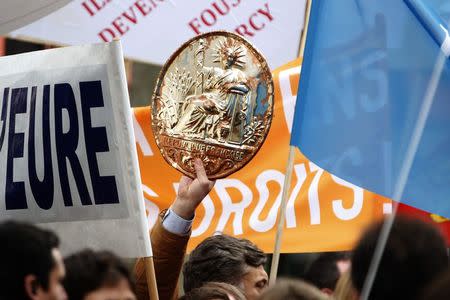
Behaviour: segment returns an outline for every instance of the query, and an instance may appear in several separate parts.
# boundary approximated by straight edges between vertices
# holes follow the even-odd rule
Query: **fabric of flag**
[[[450,6],[447,0],[345,0],[337,1],[313,0],[312,5],[302,72],[291,140],[310,160],[331,173],[354,184],[382,195],[392,198],[418,118],[423,111],[423,101],[430,87],[431,77],[436,72],[439,59],[450,51],[448,29]],[[450,62],[448,55],[438,73],[436,90],[432,94],[432,102],[401,199],[393,199],[450,218]]]

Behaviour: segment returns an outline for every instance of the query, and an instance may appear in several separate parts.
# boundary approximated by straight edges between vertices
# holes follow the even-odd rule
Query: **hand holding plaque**
[[[273,111],[273,85],[271,73],[263,56],[245,39],[233,33],[218,31],[200,35],[183,44],[170,58],[163,68],[158,79],[152,102],[152,126],[157,144],[163,156],[168,163],[183,173],[191,177],[195,177],[194,159],[198,158],[203,162],[208,178],[212,179],[223,178],[243,167],[256,153],[262,145],[269,130]]]

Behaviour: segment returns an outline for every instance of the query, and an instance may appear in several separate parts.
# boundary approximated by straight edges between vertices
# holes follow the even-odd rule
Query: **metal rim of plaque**
[[[265,58],[250,42],[236,34],[224,31],[215,31],[199,35],[185,42],[168,60],[160,72],[152,99],[152,127],[156,142],[163,157],[172,166],[191,178],[195,178],[194,158],[200,158],[203,162],[208,178],[213,179],[223,178],[239,170],[251,160],[263,144],[270,128],[273,114],[274,89],[272,75]]]

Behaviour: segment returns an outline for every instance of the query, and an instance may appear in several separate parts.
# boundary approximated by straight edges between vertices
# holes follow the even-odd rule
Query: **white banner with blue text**
[[[151,250],[140,182],[140,177],[124,68],[122,50],[119,40],[109,43],[53,49],[0,58],[0,221],[14,219],[40,224],[56,231],[61,239],[63,252],[68,253],[87,247],[97,249],[109,249],[124,257],[151,256]]]

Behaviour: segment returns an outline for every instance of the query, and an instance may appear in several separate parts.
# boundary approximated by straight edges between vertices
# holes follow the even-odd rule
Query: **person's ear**
[[[36,299],[36,298],[38,294],[39,284],[36,276],[31,274],[27,275],[26,275],[24,279],[25,290],[27,295],[30,299]]]

